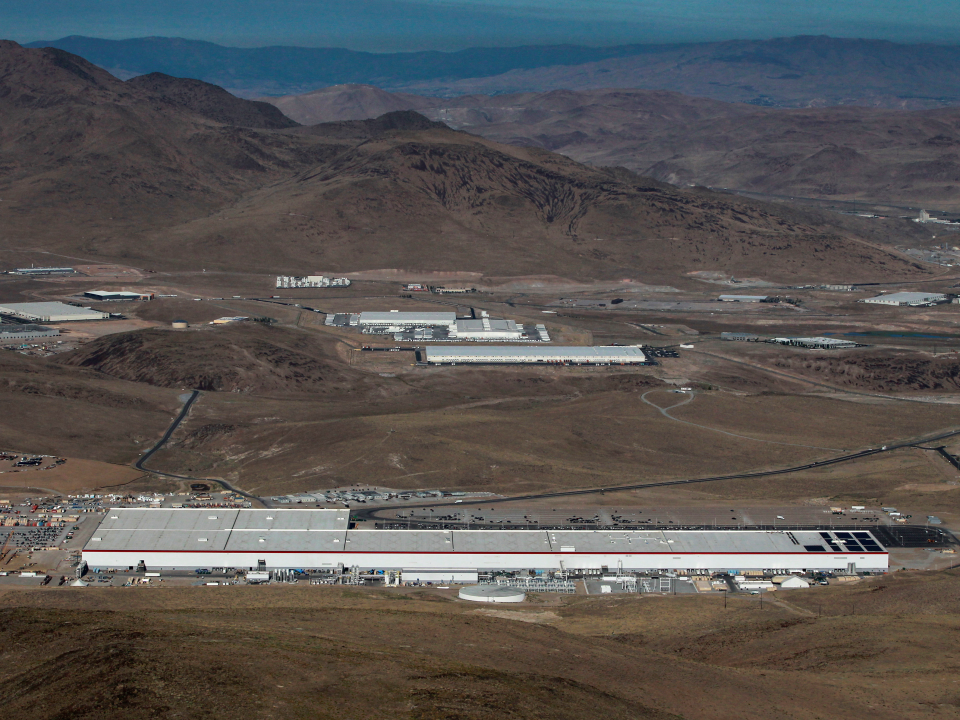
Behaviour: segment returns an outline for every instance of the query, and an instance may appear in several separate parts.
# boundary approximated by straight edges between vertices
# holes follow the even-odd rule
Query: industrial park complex
[[[888,553],[869,531],[711,530],[385,530],[352,528],[348,509],[224,509],[112,508],[81,552],[89,567],[160,571],[218,567],[251,570],[311,569],[337,571],[353,567],[387,570],[488,572],[525,570],[586,574],[677,569],[696,571],[763,570],[781,571],[802,570],[882,571],[888,569]]]
[[[545,325],[525,326],[509,319],[493,319],[483,310],[479,318],[473,317],[458,318],[455,312],[402,312],[394,310],[388,312],[336,313],[327,314],[325,325],[357,329],[364,334],[389,336],[396,341],[425,341],[436,340],[456,342],[460,341],[515,342],[550,342],[550,337]]]

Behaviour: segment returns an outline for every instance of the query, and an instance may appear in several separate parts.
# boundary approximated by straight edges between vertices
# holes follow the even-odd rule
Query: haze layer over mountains
[[[395,91],[446,96],[476,93],[492,94],[609,88],[665,89],[725,101],[787,107],[825,106],[851,104],[895,108],[929,108],[960,103],[960,49],[954,46],[897,44],[892,42],[807,36],[791,38],[670,45],[631,45],[601,48],[570,46],[533,46],[510,48],[474,48],[457,52],[367,53],[335,48],[270,47],[258,48],[229,48],[210,43],[173,38],[142,38],[118,41],[76,36],[30,44],[34,47],[53,46],[79,55],[123,78],[154,72],[206,80],[245,97],[301,93],[336,84],[368,84]]]

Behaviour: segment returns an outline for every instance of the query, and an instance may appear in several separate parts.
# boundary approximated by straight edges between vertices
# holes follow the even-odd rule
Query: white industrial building
[[[15,274],[33,276],[58,275],[68,275],[77,273],[73,267],[32,267],[30,268],[19,268],[11,272]]]
[[[91,567],[125,569],[144,567],[151,571],[224,567],[243,569],[334,569],[357,567],[362,569],[441,572],[454,571],[540,570],[581,572],[670,570],[726,571],[767,570],[887,570],[888,554],[869,531],[828,531],[492,530],[385,530],[349,529],[349,510],[319,509],[209,509],[111,508],[82,551],[83,560]]]
[[[346,287],[351,285],[351,281],[347,278],[343,277],[330,277],[319,275],[317,276],[278,276],[276,279],[276,288],[281,289],[317,288],[336,287]]]
[[[941,293],[915,292],[898,292],[896,293],[886,294],[871,298],[861,300],[862,303],[896,306],[918,306],[949,302],[947,296]]]
[[[361,312],[357,320],[357,324],[361,329],[370,328],[399,328],[443,327],[454,328],[457,322],[456,313],[452,312],[410,312],[390,311],[388,312]]]
[[[0,306],[0,314],[7,314],[33,322],[52,322],[102,320],[111,317],[108,313],[97,311],[90,308],[78,307],[58,302],[38,302],[34,303],[7,303]]]
[[[514,320],[506,319],[492,319],[488,317],[482,317],[478,319],[456,319],[455,328],[449,332],[449,339],[466,340],[521,340],[523,336],[523,330]]]
[[[639,346],[602,346],[598,347],[564,346],[436,346],[427,348],[423,351],[425,362],[432,364],[477,363],[506,364],[571,364],[594,365],[625,364],[642,364],[647,362],[646,356]]]
[[[154,299],[154,293],[148,292],[106,291],[85,291],[84,296],[91,299],[102,302],[142,301],[148,301]]]
[[[0,326],[0,344],[21,344],[34,341],[40,341],[59,336],[61,332],[57,329],[33,324],[4,324]]]
[[[719,295],[718,301],[724,302],[760,303],[767,300],[768,296],[737,295],[736,295]]]
[[[770,339],[768,342],[784,345],[813,349],[846,349],[860,347],[858,343],[851,341],[837,338],[825,337],[778,337]]]

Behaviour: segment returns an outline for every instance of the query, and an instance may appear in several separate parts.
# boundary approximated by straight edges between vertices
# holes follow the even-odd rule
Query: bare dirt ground
[[[67,494],[120,488],[125,486],[145,474],[128,466],[83,459],[68,458],[66,463],[50,469],[34,468],[25,468],[15,469],[12,462],[0,462],[0,491],[5,494],[22,489],[38,489],[59,494]]]
[[[229,714],[234,717],[346,717],[481,718],[511,716],[530,718],[639,717],[729,718],[735,717],[818,718],[954,718],[960,701],[955,683],[958,575],[947,573],[899,573],[847,586],[781,592],[759,604],[756,598],[713,596],[541,597],[503,612],[451,599],[453,591],[352,589],[327,587],[183,588],[40,590],[5,588],[0,593],[2,624],[0,676],[10,693],[5,712],[13,718],[69,712],[71,717],[149,717],[162,710],[189,716]],[[87,661],[77,664],[71,659],[82,649]]]

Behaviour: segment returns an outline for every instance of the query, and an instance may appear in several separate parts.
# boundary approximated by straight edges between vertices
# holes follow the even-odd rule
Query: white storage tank
[[[525,593],[521,590],[515,588],[493,585],[476,585],[464,587],[460,590],[458,595],[460,599],[477,602],[502,603],[517,603],[525,601]]]

